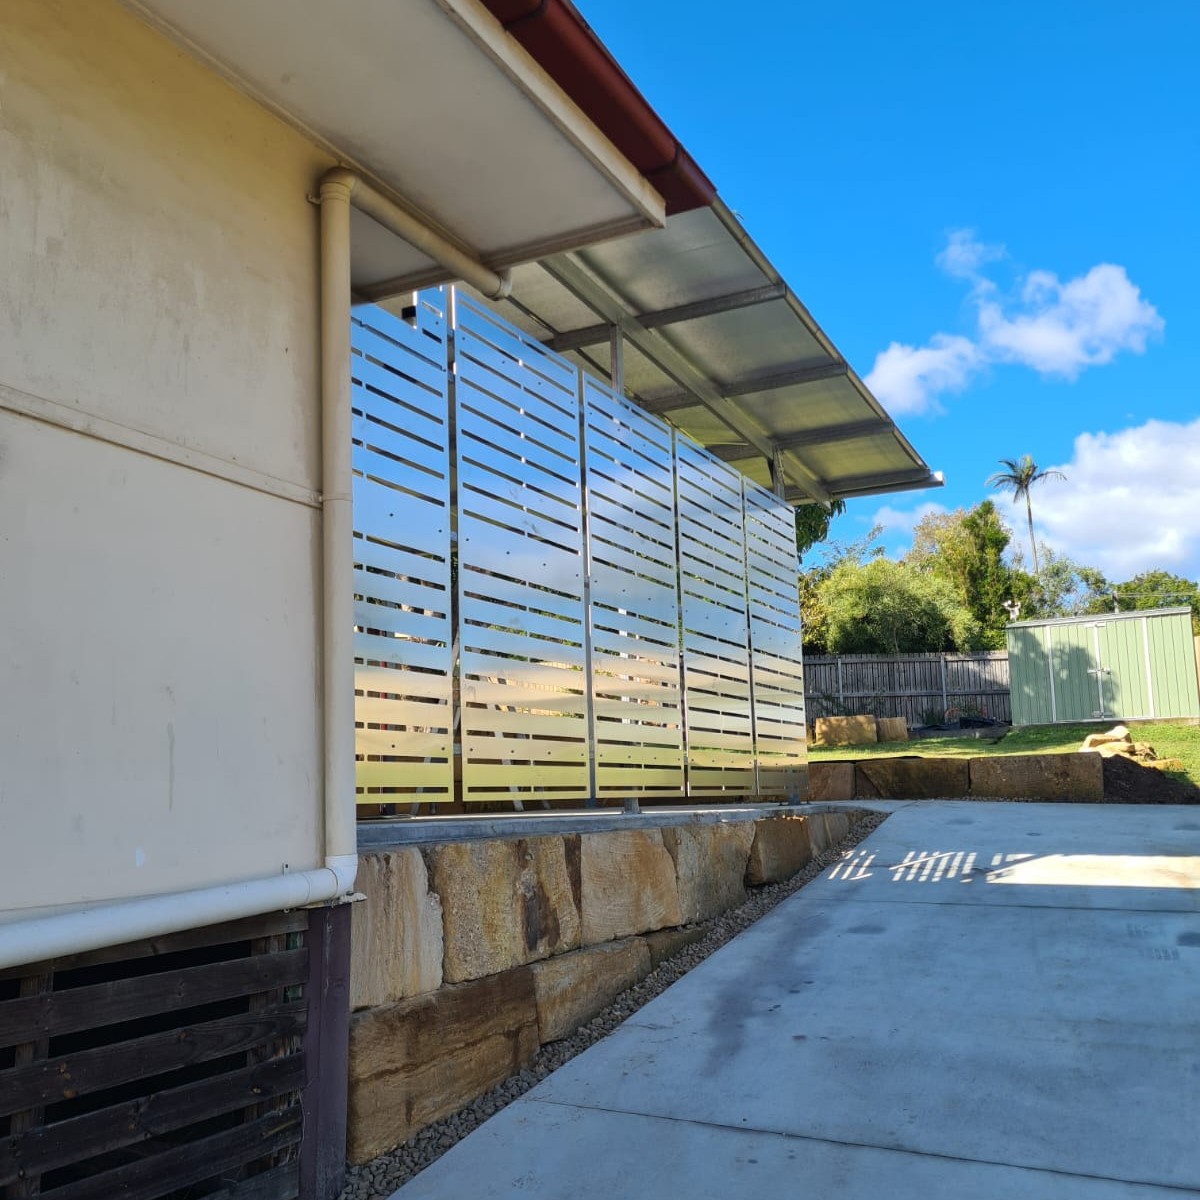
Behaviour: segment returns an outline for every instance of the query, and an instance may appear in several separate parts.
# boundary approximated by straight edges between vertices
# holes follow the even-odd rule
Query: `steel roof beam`
[[[786,284],[780,283],[715,297],[635,316],[630,319],[644,329],[653,329],[697,319],[785,298],[787,294]],[[606,322],[560,333],[542,340],[544,345],[555,352],[564,353],[586,346],[599,344],[608,340],[610,327]]]
[[[895,431],[893,422],[882,419],[870,419],[802,431],[775,439],[775,443],[781,451],[813,446],[824,446]],[[732,462],[757,457],[758,453],[753,447],[735,444],[713,447],[709,449],[727,462]]]
[[[603,282],[570,255],[545,260],[540,264],[544,270],[586,304],[609,324],[618,326],[629,342],[646,357],[655,363],[741,439],[770,461],[774,460],[776,451],[771,439],[728,399],[713,382],[697,371],[688,360],[655,330],[644,328],[631,318],[626,304]],[[789,453],[782,465],[788,481],[818,503],[828,503],[831,497],[825,485],[812,470]]]
[[[841,359],[830,362],[826,361],[806,363],[756,379],[746,379],[722,385],[721,392],[727,399],[841,377],[848,373],[849,365]]]
[[[927,469],[915,469],[910,471],[850,476],[829,480],[828,485],[831,494],[838,497],[846,497],[866,492],[872,494],[889,491],[923,487],[943,487],[944,480],[941,472],[932,472]]]

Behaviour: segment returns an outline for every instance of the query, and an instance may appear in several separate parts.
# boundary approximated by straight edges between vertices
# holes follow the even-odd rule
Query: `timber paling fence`
[[[821,716],[866,714],[904,717],[910,727],[938,723],[937,717],[956,710],[963,716],[982,716],[1005,722],[1011,721],[1011,709],[1008,654],[1004,651],[939,653],[886,656],[868,655],[804,656],[806,708],[809,721]]]

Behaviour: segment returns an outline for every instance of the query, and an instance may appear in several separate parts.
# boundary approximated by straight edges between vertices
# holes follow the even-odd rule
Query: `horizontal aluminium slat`
[[[427,585],[449,595],[450,573],[448,557],[432,546],[409,548],[381,542],[373,536],[363,536],[363,531],[357,531],[352,545],[355,568],[370,576],[385,573],[412,581],[414,586]],[[418,553],[420,549],[428,549],[428,554]]]
[[[414,763],[374,762],[356,762],[356,789],[398,789],[405,793],[421,788],[423,798],[433,799],[439,793],[450,798],[453,781],[453,764],[448,760],[444,762]],[[370,794],[358,796],[358,803],[375,803]]]
[[[370,729],[356,729],[355,740],[356,754],[372,756],[415,758],[446,758],[452,753],[453,743],[450,733],[414,732],[409,730],[405,732]]]
[[[355,691],[383,693],[387,696],[410,697],[427,697],[448,705],[451,692],[451,681],[448,673],[433,674],[401,668],[368,667],[356,663],[354,673]],[[356,712],[358,704],[369,697],[357,696],[356,701]],[[435,706],[434,711],[441,712],[440,708]]]
[[[461,475],[495,479],[497,487],[532,487],[546,491],[564,503],[579,506],[579,465],[576,445],[551,435],[547,439],[538,438],[536,429],[524,437],[517,431],[464,410],[459,430],[458,449]]]
[[[671,626],[629,613],[616,613],[599,606],[592,606],[593,649],[608,657],[625,655],[673,666],[677,665],[679,655],[676,630]]]
[[[610,538],[611,529],[601,529],[599,539],[593,536],[591,548],[594,575],[601,571],[612,573],[618,578],[623,574],[643,576],[652,581],[672,598],[674,604],[677,570],[673,552],[668,560],[660,546],[637,543],[635,547],[617,544]]]
[[[363,476],[355,476],[352,483],[354,526],[357,533],[379,538],[388,543],[445,557],[449,526],[449,510],[444,501],[438,499],[422,500]]]
[[[439,703],[426,703],[418,701],[387,699],[375,697],[355,697],[355,721],[374,724],[438,727],[449,727],[453,720],[450,702],[450,687],[448,679],[444,686],[444,695]]]
[[[353,637],[353,653],[356,660],[366,660],[359,665],[365,665],[369,662],[385,662],[403,666],[425,668],[445,672],[449,671],[451,660],[451,648],[446,645],[438,646],[415,642],[399,638],[374,635],[356,631]]]
[[[530,367],[551,386],[573,393],[577,390],[578,371],[567,360],[533,340],[522,336],[514,328],[499,324],[485,313],[460,300],[457,316],[458,337],[464,342],[463,351],[471,356],[495,363],[504,370],[516,373],[524,366]]]
[[[355,406],[367,407],[382,413],[392,412],[398,417],[401,412],[412,412],[418,419],[418,427],[432,429],[446,424],[445,399],[446,369],[410,353],[400,353],[381,339],[369,333],[362,333],[352,341],[351,376],[356,385],[353,392]],[[390,366],[384,366],[372,359],[386,361]]]
[[[409,429],[400,429],[364,414],[353,419],[352,438],[356,443],[352,448],[352,462],[354,469],[400,482],[416,490],[435,496],[448,491],[449,467],[448,448],[444,441],[432,445],[429,438]],[[405,419],[407,414],[396,412],[396,419]]]
[[[475,645],[479,636],[466,626],[481,624],[498,626],[504,629],[515,629],[528,636],[580,644],[583,640],[582,603],[576,613],[569,616],[550,615],[545,613],[526,611],[516,607],[472,596],[464,599],[461,605],[461,640]],[[527,591],[527,599],[533,599]]]
[[[464,793],[486,798],[485,793],[496,795],[519,788],[532,789],[538,792],[577,792],[586,791],[588,780],[587,764],[543,765],[524,765],[519,763],[508,766],[500,766],[487,762],[475,762],[464,758],[463,769]],[[499,755],[480,755],[480,758],[496,759]]]
[[[512,757],[537,757],[524,752],[528,743],[542,739],[571,739],[569,746],[571,753],[583,753],[582,747],[587,737],[587,726],[583,713],[557,715],[533,715],[525,711],[505,712],[488,709],[469,708],[463,711],[461,719],[462,736],[465,742],[471,739],[475,745],[516,747]],[[507,738],[493,736],[506,733],[519,736]],[[502,756],[485,753],[487,757]]]
[[[402,605],[412,609],[421,609],[448,615],[450,604],[449,587],[441,587],[409,579],[401,579],[376,571],[369,571],[359,568],[353,572],[354,589],[356,594],[364,597],[363,603],[371,604],[374,600],[393,605]],[[407,613],[410,617],[419,614]]]

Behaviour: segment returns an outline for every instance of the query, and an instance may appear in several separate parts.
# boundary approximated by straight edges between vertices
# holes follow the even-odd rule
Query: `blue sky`
[[[857,538],[878,519],[890,552],[901,553],[924,506],[967,507],[989,494],[985,481],[1001,458],[1026,454],[1069,477],[1035,491],[1035,520],[1046,543],[1119,579],[1157,566],[1195,579],[1200,573],[1200,5],[1189,0],[1062,0],[992,4],[850,0],[822,6],[774,0],[740,6],[708,0],[577,0],[582,12],[859,373],[866,378],[930,466],[945,473],[946,488],[856,501],[834,527],[834,538]],[[1000,510],[1020,534],[1022,513],[1000,497]]]

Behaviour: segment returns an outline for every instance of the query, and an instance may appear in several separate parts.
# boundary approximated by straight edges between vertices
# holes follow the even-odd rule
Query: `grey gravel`
[[[664,962],[590,1021],[568,1037],[542,1047],[530,1065],[457,1112],[423,1129],[398,1148],[350,1169],[340,1200],[383,1200],[489,1118],[580,1053],[608,1035],[637,1010],[828,867],[880,825],[888,813],[868,813],[854,822],[847,837],[815,858],[789,880],[757,888],[744,904],[702,924],[708,932]]]

